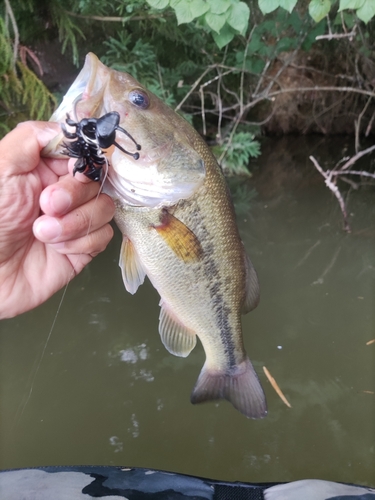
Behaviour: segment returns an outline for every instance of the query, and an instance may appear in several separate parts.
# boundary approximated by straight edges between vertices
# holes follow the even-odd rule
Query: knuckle
[[[108,218],[107,222],[112,219],[113,216],[115,211],[115,206],[113,200],[106,194],[101,194],[100,197],[102,204],[103,202],[103,207]]]
[[[107,224],[97,232],[96,237],[97,243],[96,248],[98,251],[98,253],[104,251],[112,238],[114,233],[113,228],[108,224]]]

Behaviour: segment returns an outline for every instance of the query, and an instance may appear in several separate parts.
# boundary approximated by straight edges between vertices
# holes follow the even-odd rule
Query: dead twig
[[[176,113],[180,108],[181,108],[184,103],[190,96],[195,90],[207,73],[208,73],[213,69],[210,67],[208,67],[201,75],[192,85],[189,91],[185,96],[175,108]]]
[[[366,171],[358,171],[352,170],[348,170],[343,172],[341,171],[329,171],[332,177],[333,176],[352,175],[358,175],[364,177],[369,177],[373,179],[375,179],[375,173],[371,173]],[[358,187],[357,185],[356,189]]]
[[[341,250],[341,247],[338,247],[338,248],[333,256],[333,257],[328,265],[321,275],[317,280],[312,283],[312,285],[320,285],[324,283],[324,278],[330,271],[333,267],[336,262],[336,261]]]
[[[375,119],[375,110],[372,115],[370,120],[366,129],[365,136],[368,137],[371,131],[374,119]]]
[[[68,15],[74,17],[89,20],[104,22],[120,22],[124,23],[130,21],[142,21],[150,19],[156,19],[168,17],[174,14],[166,12],[160,14],[156,14],[141,16],[128,16],[124,17],[116,16],[107,16],[85,15],[75,13],[71,11],[65,11]]]
[[[25,66],[27,66],[27,57],[28,55],[33,62],[34,62],[38,69],[40,76],[43,76],[43,69],[40,61],[34,51],[27,47],[20,44],[19,49],[20,59]]]
[[[370,147],[357,153],[357,154],[349,159],[341,168],[341,170],[346,170],[358,160],[363,156],[370,153],[375,150],[375,145],[374,145]]]
[[[336,184],[336,178],[332,178],[332,171],[324,171],[317,161],[312,155],[308,158],[311,160],[315,167],[321,174],[324,177],[326,186],[331,190],[337,199],[344,219],[344,230],[350,234],[351,230],[348,219],[348,215],[344,199],[339,189]]]
[[[265,366],[263,366],[263,370],[266,376],[274,389],[284,403],[284,404],[290,408],[292,408],[292,407],[289,402],[272,376],[268,370]]]
[[[304,256],[300,260],[295,267],[295,269],[296,269],[302,265],[308,258],[316,247],[320,245],[321,241],[322,240],[318,240],[310,247]]]
[[[356,33],[355,34],[356,29],[355,31],[356,25],[352,31],[348,33],[336,34],[331,33],[326,35],[320,35],[315,37],[315,40],[321,40],[325,39],[329,40],[336,39],[349,38],[350,42],[352,40]]]
[[[373,97],[369,97],[364,107],[359,115],[357,120],[355,120],[355,149],[356,153],[358,153],[360,148],[360,140],[359,140],[361,124],[362,119]]]

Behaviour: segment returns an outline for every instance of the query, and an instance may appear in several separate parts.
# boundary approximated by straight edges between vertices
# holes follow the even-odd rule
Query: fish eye
[[[150,103],[148,95],[144,92],[139,90],[132,90],[129,94],[129,99],[131,103],[138,107],[143,109],[147,109],[148,108]]]

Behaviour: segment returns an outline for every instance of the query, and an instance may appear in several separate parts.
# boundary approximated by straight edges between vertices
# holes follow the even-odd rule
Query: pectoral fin
[[[131,241],[124,235],[123,238],[120,254],[119,265],[122,271],[122,276],[126,290],[132,294],[136,293],[138,288],[144,281],[146,274],[145,270],[144,270],[138,255]]]
[[[153,227],[180,259],[181,259],[185,262],[192,262],[197,261],[203,256],[203,250],[198,239],[192,231],[183,223],[166,210],[163,210],[161,220],[161,224]]]
[[[246,253],[245,256],[246,280],[246,291],[245,300],[242,309],[242,313],[246,314],[256,308],[259,302],[260,296],[260,289],[257,274],[253,265],[250,259]]]
[[[187,357],[195,346],[196,344],[196,335],[189,330],[167,311],[163,303],[161,301],[161,309],[159,319],[159,331],[163,344],[170,353],[176,356],[183,357]]]

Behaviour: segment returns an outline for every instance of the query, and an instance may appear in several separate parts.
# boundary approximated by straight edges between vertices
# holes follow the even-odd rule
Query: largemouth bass
[[[210,400],[225,399],[231,402],[235,408],[250,418],[263,418],[267,413],[265,397],[257,375],[245,351],[241,326],[241,316],[255,308],[259,299],[259,287],[256,272],[246,253],[237,228],[233,206],[223,174],[215,158],[202,138],[187,122],[128,74],[109,69],[90,52],[83,68],[51,120],[64,123],[68,112],[78,122],[84,118],[101,117],[107,113],[119,112],[121,126],[133,136],[133,143],[125,134],[117,133],[116,138],[117,145],[106,150],[108,169],[104,189],[114,200],[116,207],[115,220],[123,235],[120,262],[125,287],[133,295],[147,276],[160,295],[159,332],[163,343],[169,352],[177,356],[186,357],[195,346],[198,335],[206,355],[206,360],[191,395],[191,403],[199,403]],[[59,154],[64,137],[61,133],[45,152],[49,156]],[[135,141],[142,147],[137,155],[123,153],[134,150]]]

